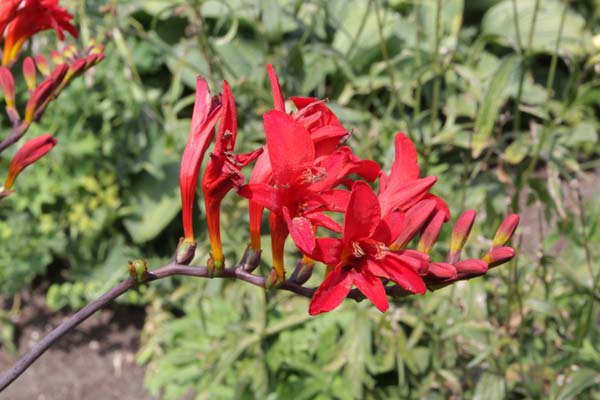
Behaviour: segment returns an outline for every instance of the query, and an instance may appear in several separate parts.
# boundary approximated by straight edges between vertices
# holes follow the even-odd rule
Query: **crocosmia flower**
[[[244,183],[244,177],[241,173],[241,169],[256,159],[263,150],[259,149],[251,153],[234,155],[233,152],[237,136],[237,119],[234,98],[229,84],[224,80],[222,98],[222,115],[215,143],[214,150],[211,154],[202,181],[202,188],[204,197],[208,230],[211,246],[211,258],[215,268],[219,269],[223,268],[224,260],[222,249],[220,231],[220,209],[221,203],[226,194],[235,186],[239,187]]]
[[[196,86],[196,96],[192,119],[191,129],[186,147],[182,158],[180,172],[180,187],[182,203],[182,210],[185,241],[194,242],[193,221],[193,207],[199,172],[204,155],[208,148],[214,136],[214,129],[222,110],[220,97],[212,97],[209,90],[207,82],[203,78],[198,78]]]
[[[410,293],[424,294],[427,287],[417,272],[395,253],[387,248],[402,231],[405,217],[400,213],[392,213],[382,220],[381,208],[378,198],[368,184],[358,181],[353,186],[344,220],[343,238],[316,238],[316,247],[310,257],[334,267],[316,291],[310,304],[309,313],[314,315],[334,309],[345,299],[351,288],[355,285],[381,312],[386,311],[389,306],[385,288],[381,278],[389,279]]]
[[[0,19],[0,27],[3,33],[5,28],[6,30],[2,62],[3,65],[10,65],[15,61],[18,53],[24,43],[36,33],[49,29],[54,29],[59,39],[64,40],[64,31],[69,32],[72,36],[77,37],[78,33],[76,29],[71,23],[72,15],[63,8],[59,6],[58,0],[25,0],[24,4],[21,8],[17,8],[20,2],[15,2],[9,0],[6,5],[1,6],[0,12],[4,13]],[[8,17],[8,21],[3,20]]]
[[[57,144],[57,140],[47,133],[30,140],[21,147],[16,153],[12,159],[9,168],[9,172],[4,184],[4,190],[7,191],[12,188],[15,180],[22,170],[39,159],[46,154]]]

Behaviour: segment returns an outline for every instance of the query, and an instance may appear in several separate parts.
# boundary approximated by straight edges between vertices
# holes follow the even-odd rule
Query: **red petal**
[[[264,114],[264,124],[266,135],[267,144],[273,176],[276,183],[280,185],[289,185],[293,183],[310,167],[313,165],[315,154],[315,149],[308,130],[298,123],[290,116],[282,112],[273,110]]]
[[[310,303],[309,310],[309,315],[316,315],[325,312],[331,311],[341,304],[348,294],[353,284],[352,277],[347,270],[339,266],[333,269],[317,289]]]
[[[222,116],[216,139],[214,150],[215,153],[232,152],[234,149],[237,133],[237,119],[235,103],[232,91],[227,81],[223,81],[222,106]]]
[[[341,240],[336,238],[317,238],[316,241],[315,248],[312,255],[310,257],[327,265],[333,266],[338,264],[340,260],[343,244]]]
[[[383,214],[387,214],[393,210],[398,209],[404,211],[411,207],[419,201],[422,200],[429,190],[435,183],[437,179],[434,175],[429,177],[407,181],[400,181],[392,179],[389,179],[385,190],[379,194],[379,198]]]
[[[344,228],[343,239],[345,243],[349,243],[358,239],[371,237],[373,233],[379,224],[381,219],[381,215],[379,203],[375,194],[368,184],[358,180],[353,186],[344,220]]]
[[[419,177],[418,159],[416,149],[414,145],[410,139],[402,133],[397,133],[395,139],[395,157],[389,177],[390,181],[404,182],[416,179]]]
[[[354,285],[378,308],[381,312],[385,312],[388,309],[389,305],[384,286],[380,278],[372,274],[366,269],[359,269],[361,270],[352,269],[350,274],[352,274]]]
[[[269,185],[263,184],[247,184],[240,188],[237,193],[241,196],[247,198],[256,203],[277,213],[281,213],[281,203],[279,193],[277,189]]]
[[[271,64],[267,64],[266,66],[270,81],[272,92],[273,99],[274,103],[274,109],[280,111],[285,112],[285,105],[284,100],[276,72]]]
[[[388,274],[389,278],[390,279],[403,288],[413,293],[417,293],[421,294],[425,293],[426,289],[425,285],[421,277],[407,265],[403,260],[392,253],[389,253],[383,260],[379,261],[370,260],[369,266],[374,263],[375,263]]]
[[[405,214],[400,211],[396,211],[387,215],[380,223],[372,236],[372,238],[381,242],[385,244],[385,245],[389,245],[401,234],[404,229],[405,221]]]
[[[319,212],[317,213],[312,213],[306,216],[308,217],[313,225],[323,227],[333,232],[338,233],[342,233],[343,227],[330,217],[325,214]]]
[[[312,224],[311,224],[310,220],[302,216],[291,218],[287,207],[283,207],[283,215],[288,226],[289,233],[299,250],[304,254],[309,255],[313,253],[315,246],[315,237]]]

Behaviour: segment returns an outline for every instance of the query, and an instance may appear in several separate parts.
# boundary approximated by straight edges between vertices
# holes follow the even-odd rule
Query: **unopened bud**
[[[489,264],[489,269],[505,263],[509,261],[513,258],[515,254],[515,250],[511,247],[505,246],[499,246],[491,249],[482,259],[484,261]]]
[[[425,277],[426,282],[433,281],[453,281],[458,278],[458,274],[455,266],[449,263],[439,262],[434,262],[429,265],[428,274],[426,278]]]
[[[50,74],[50,68],[48,62],[44,56],[42,55],[36,55],[35,58],[35,63],[39,71],[44,77],[48,77]]]
[[[197,245],[195,241],[191,241],[181,238],[178,245],[176,252],[175,259],[178,264],[188,265],[193,259],[195,254],[196,247]]]
[[[47,79],[32,91],[25,109],[25,115],[24,119],[25,123],[29,124],[33,121],[36,111],[41,107],[51,94],[54,89],[54,83],[51,79]]]
[[[7,108],[15,108],[15,85],[12,73],[10,71],[7,67],[3,66],[0,69],[0,87],[2,90],[5,100]]]
[[[488,265],[485,261],[477,259],[470,259],[466,260],[462,260],[455,264],[456,269],[457,271],[458,279],[467,279],[485,274],[488,269]]]
[[[460,254],[469,235],[472,228],[476,213],[474,210],[467,210],[457,219],[451,235],[450,248],[447,259],[448,263],[453,264],[457,262],[460,258]]]
[[[502,246],[506,244],[510,239],[514,233],[519,223],[519,214],[511,214],[503,220],[496,233],[493,239],[493,247]]]
[[[29,90],[33,90],[36,86],[36,69],[35,64],[32,58],[28,56],[24,59],[23,64],[23,73],[27,86]]]
[[[421,201],[407,211],[405,215],[405,225],[400,235],[390,247],[393,250],[403,249],[423,227],[426,221],[429,219],[435,208],[436,202],[430,199]]]
[[[135,260],[128,262],[128,270],[132,280],[138,283],[144,282],[147,277],[147,260]]]
[[[59,51],[55,50],[53,50],[50,56],[54,64],[59,65],[59,64],[63,64],[65,62],[63,57],[61,53]]]
[[[432,249],[434,244],[438,237],[444,222],[445,215],[441,212],[437,212],[432,219],[427,225],[421,236],[420,240],[418,244],[418,251],[428,254],[430,253]]]

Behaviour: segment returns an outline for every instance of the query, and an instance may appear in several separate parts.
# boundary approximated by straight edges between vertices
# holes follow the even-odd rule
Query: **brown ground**
[[[144,369],[135,364],[135,354],[139,347],[139,337],[144,319],[144,311],[138,308],[113,306],[88,319],[73,331],[69,332],[36,361],[30,368],[7,389],[0,394],[0,399],[23,400],[69,400],[74,399],[97,400],[134,400],[153,399],[143,388]],[[20,329],[17,333],[19,355],[23,354],[35,343],[68,316],[70,312],[52,312],[45,305],[45,294],[42,289],[34,292],[24,293],[22,307],[15,322]],[[18,355],[10,355],[0,348],[0,371],[6,371],[17,359]]]

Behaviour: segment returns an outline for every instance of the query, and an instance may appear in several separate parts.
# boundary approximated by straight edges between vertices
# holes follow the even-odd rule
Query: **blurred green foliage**
[[[175,278],[157,282],[120,300],[146,307],[147,315],[138,361],[147,366],[147,390],[171,400],[192,392],[198,398],[336,399],[431,398],[600,398],[600,294],[598,284],[600,273],[600,209],[594,199],[582,200],[590,174],[600,168],[598,140],[600,92],[600,49],[594,47],[593,36],[600,33],[598,1],[520,0],[388,0],[230,0],[220,1],[164,0],[98,1],[63,1],[77,16],[83,40],[98,36],[106,45],[106,59],[83,79],[79,79],[53,104],[34,131],[56,133],[60,145],[19,179],[15,195],[0,203],[0,292],[15,294],[49,271],[60,276],[47,293],[51,307],[79,307],[127,276],[127,260],[144,256],[155,267],[171,256],[180,235],[178,184],[179,158],[188,135],[195,77],[201,73],[218,92],[222,78],[233,86],[241,129],[237,147],[244,152],[261,144],[261,114],[272,106],[264,65],[273,62],[286,95],[310,95],[326,99],[353,134],[350,144],[361,157],[374,158],[388,168],[393,156],[392,138],[397,130],[406,131],[419,147],[424,173],[438,175],[435,192],[448,200],[455,215],[470,207],[481,213],[466,252],[480,257],[500,219],[510,211],[523,212],[524,220],[516,246],[523,251],[516,260],[480,278],[419,298],[400,301],[383,316],[370,306],[348,302],[339,311],[308,319],[307,300],[280,293],[266,293],[242,283]],[[239,259],[248,238],[245,202],[230,196],[223,205],[224,247],[229,262]],[[10,317],[0,314],[0,342],[10,344]],[[208,238],[200,236],[200,253],[207,254]],[[197,220],[199,233],[204,223],[201,210]]]

